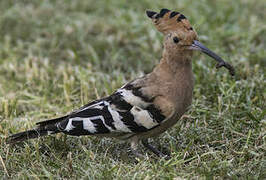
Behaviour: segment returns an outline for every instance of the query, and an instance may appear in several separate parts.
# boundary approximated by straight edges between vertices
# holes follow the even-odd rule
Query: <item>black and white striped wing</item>
[[[160,110],[156,109],[152,103],[153,102],[146,97],[143,97],[141,93],[138,88],[134,88],[131,84],[129,84],[119,89],[113,94],[110,96],[93,102],[85,106],[69,115],[68,118],[58,123],[57,126],[59,130],[67,134],[80,136],[79,135],[101,134],[114,133],[121,133],[125,134],[129,133],[131,134],[149,131],[150,130],[160,125],[160,124],[165,118],[165,116],[161,114]]]

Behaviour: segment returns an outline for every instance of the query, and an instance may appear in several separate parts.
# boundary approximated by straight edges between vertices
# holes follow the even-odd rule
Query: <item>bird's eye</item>
[[[173,39],[174,43],[178,43],[179,42],[179,38],[178,37],[174,37]]]

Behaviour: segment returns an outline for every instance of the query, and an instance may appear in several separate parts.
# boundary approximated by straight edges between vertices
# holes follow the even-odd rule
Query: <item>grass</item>
[[[0,153],[0,179],[58,179],[80,179],[171,179],[175,178],[200,179],[266,179],[266,138],[265,97],[266,47],[265,4],[263,0],[250,1],[246,0],[241,1],[181,0],[177,1],[171,0],[153,2],[148,0],[136,1],[81,0],[77,1],[63,0],[54,1],[50,0],[32,1],[28,0],[0,1]],[[158,160],[149,154],[150,159],[136,163],[133,157],[128,155],[129,144],[115,140],[90,137],[74,137],[58,135],[30,141],[14,146],[8,146],[3,139],[10,134],[32,128],[36,122],[62,115],[94,99],[108,95],[126,82],[150,71],[161,57],[162,37],[155,29],[145,14],[146,9],[158,10],[164,7],[174,9],[183,13],[187,16],[198,33],[201,41],[236,67],[237,75],[232,79],[225,69],[216,70],[214,61],[207,57],[199,54],[194,57],[193,68],[195,75],[194,101],[186,117],[171,129],[152,141],[157,146],[169,148],[172,154],[171,160]]]

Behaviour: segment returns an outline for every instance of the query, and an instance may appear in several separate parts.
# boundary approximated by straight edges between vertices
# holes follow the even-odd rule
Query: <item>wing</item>
[[[152,103],[153,99],[143,95],[141,92],[140,87],[136,87],[131,83],[126,84],[126,85],[119,89],[111,95],[102,99],[94,101],[84,106],[78,110],[70,114],[65,120],[58,123],[57,126],[59,130],[67,134],[75,135],[106,134],[110,133],[125,134],[133,134],[148,131],[160,125],[160,124],[166,117],[161,113],[159,109],[155,107]]]

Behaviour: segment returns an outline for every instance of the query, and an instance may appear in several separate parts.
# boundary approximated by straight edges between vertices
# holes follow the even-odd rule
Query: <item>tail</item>
[[[53,134],[52,133],[48,133],[48,131],[46,130],[34,129],[32,130],[26,131],[12,135],[7,138],[7,143],[9,144],[13,144],[15,143],[24,141],[30,139],[39,138],[37,137],[45,136],[49,134]]]
[[[57,126],[57,123],[67,118],[67,116],[63,116],[65,117],[62,117],[45,121],[37,123],[37,125],[38,125],[36,129],[34,129],[22,132],[15,134],[12,135],[7,138],[7,142],[8,144],[12,144],[30,139],[38,138],[42,136],[59,133],[60,131]]]

